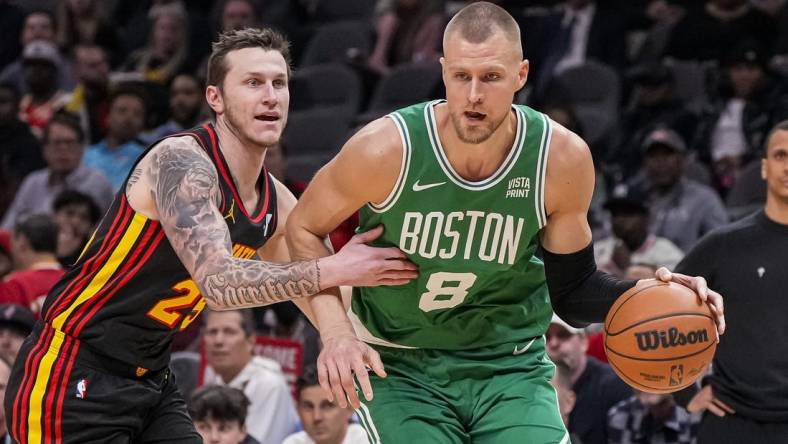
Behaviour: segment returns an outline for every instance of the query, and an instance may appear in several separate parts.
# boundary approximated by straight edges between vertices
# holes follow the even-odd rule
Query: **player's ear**
[[[524,58],[520,63],[518,74],[518,91],[523,88],[527,81],[530,66],[528,60]]]
[[[205,95],[207,103],[216,114],[221,114],[224,110],[223,98],[219,87],[215,85],[209,85],[206,89]]]

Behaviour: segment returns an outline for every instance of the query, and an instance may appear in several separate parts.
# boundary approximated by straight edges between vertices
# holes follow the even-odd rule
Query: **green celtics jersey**
[[[534,256],[538,241],[538,231],[545,225],[544,188],[547,154],[551,136],[550,121],[546,116],[525,106],[512,106],[518,122],[513,147],[498,170],[489,178],[476,182],[465,180],[452,169],[437,133],[434,108],[441,100],[404,108],[389,115],[397,127],[404,147],[401,171],[395,187],[386,200],[378,205],[369,204],[360,210],[360,231],[366,231],[382,223],[386,230],[374,245],[399,247],[419,268],[420,277],[404,286],[356,288],[349,314],[358,335],[367,342],[387,346],[457,350],[524,341],[544,334],[552,313],[542,262]]]

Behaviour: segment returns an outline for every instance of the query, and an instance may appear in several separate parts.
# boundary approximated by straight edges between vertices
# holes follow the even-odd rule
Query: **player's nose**
[[[272,105],[277,104],[278,100],[273,84],[271,82],[267,82],[262,89],[261,102],[267,105]]]
[[[484,98],[483,91],[483,86],[481,81],[477,79],[472,79],[468,97],[468,101],[474,104],[478,103],[482,103]]]

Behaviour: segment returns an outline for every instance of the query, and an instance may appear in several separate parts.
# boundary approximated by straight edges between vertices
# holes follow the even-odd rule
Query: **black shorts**
[[[173,375],[168,368],[138,376],[134,370],[124,373],[125,364],[92,353],[87,346],[40,322],[23,344],[9,378],[4,404],[9,433],[19,444],[36,443],[203,443],[187,412],[185,403],[176,386]]]

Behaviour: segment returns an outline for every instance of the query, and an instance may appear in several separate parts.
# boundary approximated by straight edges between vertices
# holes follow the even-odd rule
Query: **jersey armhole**
[[[535,202],[535,209],[540,230],[547,224],[547,214],[544,199],[544,193],[546,178],[547,163],[552,136],[552,126],[549,118],[544,114],[540,114],[543,121],[543,132],[539,150],[536,175],[536,186],[537,186]]]
[[[399,113],[391,113],[385,117],[391,118],[395,125],[400,136],[403,149],[402,156],[402,161],[398,178],[392,190],[383,202],[379,203],[375,203],[369,202],[367,205],[371,210],[377,213],[382,213],[387,211],[393,207],[401,194],[405,184],[409,169],[409,164],[411,155],[410,138],[405,121]]]

